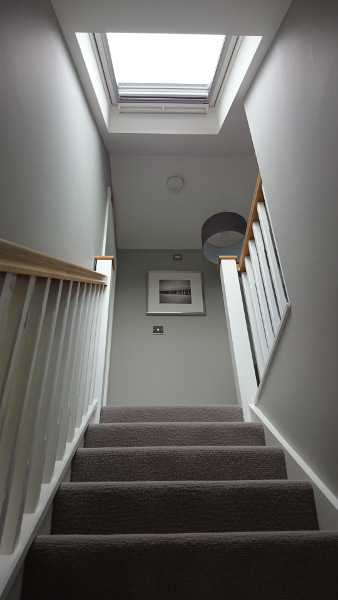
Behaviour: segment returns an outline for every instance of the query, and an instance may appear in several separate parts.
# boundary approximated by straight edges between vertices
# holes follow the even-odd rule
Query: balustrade
[[[231,346],[238,349],[236,353],[233,349],[234,370],[239,400],[248,417],[248,404],[255,401],[263,383],[289,312],[290,308],[272,229],[265,202],[260,174],[257,181],[241,255],[237,264],[237,257],[219,256],[219,264]],[[247,325],[246,333],[243,338],[243,318]],[[231,299],[236,296],[238,303],[234,305]],[[254,381],[252,377],[253,368],[256,376]]]
[[[114,263],[113,257],[98,257],[97,268],[103,274],[66,263],[10,243],[0,239],[0,496],[0,596],[17,569],[48,508],[59,483],[65,475],[73,455],[80,442],[88,422],[96,419],[95,414],[105,402],[105,360],[112,322],[110,305]]]

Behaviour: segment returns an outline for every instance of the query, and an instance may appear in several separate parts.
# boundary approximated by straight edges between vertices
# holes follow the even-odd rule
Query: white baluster
[[[73,282],[66,281],[64,285],[65,294],[61,301],[59,314],[60,318],[57,324],[57,333],[55,349],[55,361],[53,371],[51,375],[52,382],[50,398],[49,397],[50,409],[48,417],[44,467],[43,476],[43,483],[49,483],[52,479],[54,470],[59,428],[59,418],[61,399],[61,390],[65,364],[64,349],[64,343],[66,335]]]
[[[70,303],[66,334],[64,344],[64,349],[65,363],[63,369],[61,393],[60,411],[59,416],[59,432],[56,455],[56,460],[62,460],[64,454],[66,443],[70,406],[70,391],[72,374],[75,358],[76,330],[78,303],[80,287],[80,283],[74,283]],[[62,370],[59,372],[61,377]]]
[[[266,256],[264,243],[260,226],[258,222],[253,222],[253,232],[256,244],[257,252],[261,269],[262,276],[271,319],[274,335],[276,335],[280,322],[280,316],[273,286],[268,262]]]
[[[75,361],[73,369],[70,392],[70,408],[67,435],[67,442],[71,442],[73,440],[75,429],[79,386],[81,373],[83,349],[84,345],[85,329],[87,310],[87,303],[86,303],[89,291],[89,284],[82,284],[80,291],[78,318],[75,351]]]
[[[33,445],[29,456],[30,472],[25,508],[25,512],[30,513],[35,511],[38,503],[41,489],[44,460],[48,418],[50,407],[50,393],[51,389],[50,380],[50,372],[54,363],[53,356],[53,349],[55,349],[55,340],[54,335],[58,318],[63,286],[63,281],[52,280],[51,284],[41,338],[41,342],[39,350],[40,358],[41,380],[37,382],[36,389],[38,400],[35,426],[33,438]]]
[[[26,320],[35,284],[35,276],[30,278],[18,279],[14,288],[11,306],[13,309],[9,312],[4,334],[8,336],[5,339],[10,349],[8,357],[8,367],[1,395],[0,414],[0,508],[0,533],[2,528],[1,523],[6,510],[6,505],[8,501],[8,480],[10,476],[12,455],[13,448],[16,442],[17,424],[21,411],[20,403],[12,408],[11,403],[12,396],[11,393],[12,387],[18,375],[16,368],[20,357],[20,353],[24,339],[24,333]]]
[[[6,445],[6,451],[11,454],[11,463],[8,471],[6,497],[0,521],[2,532],[1,553],[13,553],[20,530],[26,496],[28,477],[28,466],[27,458],[32,444],[38,397],[35,392],[34,384],[39,368],[37,361],[39,345],[50,285],[50,279],[37,279],[31,300],[23,334],[20,355],[17,360],[16,371],[10,393],[10,403],[6,421],[6,431],[10,438]]]
[[[246,257],[245,262],[245,266],[249,284],[252,298],[253,306],[257,324],[258,330],[264,361],[264,364],[267,360],[268,356],[268,348],[264,326],[257,292],[255,279],[252,267],[251,259],[248,257]]]
[[[261,272],[256,248],[254,241],[250,240],[248,245],[255,279],[257,292],[262,315],[263,321],[268,346],[270,349],[273,343],[274,337],[268,305],[264,286]]]
[[[94,286],[90,284],[86,304],[86,315],[84,329],[84,336],[82,357],[80,377],[77,398],[77,406],[75,427],[78,428],[81,424],[83,415],[84,399],[85,392],[88,373],[87,373],[90,339],[93,314],[93,302]]]
[[[252,296],[247,274],[248,273],[242,273],[241,278],[246,305],[247,310],[251,329],[253,343],[257,362],[257,366],[260,378],[263,372],[265,364],[258,328],[255,312],[254,310]]]
[[[94,367],[95,352],[97,345],[99,313],[98,315],[99,304],[100,290],[99,286],[95,286],[94,296],[93,301],[93,315],[91,333],[89,352],[88,365],[88,370],[87,368],[88,375],[86,383],[85,396],[84,401],[83,412],[84,416],[87,412],[89,407],[93,400],[93,397],[91,396],[92,390],[92,381],[95,376]]]
[[[280,315],[283,315],[288,304],[281,274],[278,264],[274,245],[270,229],[266,208],[263,203],[258,203],[257,208],[263,237],[266,250],[271,271],[271,274],[274,285]]]

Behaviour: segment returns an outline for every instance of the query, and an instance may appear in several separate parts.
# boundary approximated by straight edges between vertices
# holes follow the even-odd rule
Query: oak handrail
[[[32,276],[66,280],[71,281],[77,281],[99,285],[107,285],[107,278],[106,276],[91,270],[44,254],[10,242],[0,239],[0,271]]]
[[[262,187],[262,180],[259,172],[256,184],[252,203],[247,225],[246,233],[244,239],[243,245],[239,262],[238,268],[239,274],[246,271],[245,263],[245,259],[249,254],[249,249],[248,244],[251,239],[253,239],[253,227],[252,229],[253,222],[258,220],[258,216],[257,207],[258,202],[264,202],[264,197]]]
[[[250,240],[253,239],[253,230],[252,226],[254,222],[258,220],[258,216],[257,207],[258,202],[264,202],[264,196],[262,188],[262,181],[260,173],[258,173],[258,177],[256,183],[253,199],[247,224],[246,232],[244,238],[242,249],[239,261],[237,265],[237,270],[239,274],[240,274],[246,271],[245,263],[245,259],[249,254],[249,249],[248,245]],[[227,256],[223,255],[219,256],[218,267],[218,271],[220,267],[221,260],[232,259],[237,260],[237,256]]]

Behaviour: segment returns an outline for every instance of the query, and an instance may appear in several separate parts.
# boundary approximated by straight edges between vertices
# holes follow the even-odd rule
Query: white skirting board
[[[280,446],[284,448],[288,478],[291,480],[308,480],[312,482],[319,525],[320,530],[338,530],[338,499],[327,487],[310,467],[298,454],[272,424],[258,407],[250,403],[249,408],[252,422],[261,423],[264,427],[267,446]]]

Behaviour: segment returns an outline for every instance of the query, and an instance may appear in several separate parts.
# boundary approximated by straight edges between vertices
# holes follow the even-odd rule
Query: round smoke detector
[[[167,185],[168,189],[172,192],[177,192],[181,191],[184,185],[184,181],[182,177],[180,176],[171,176],[167,181]]]

